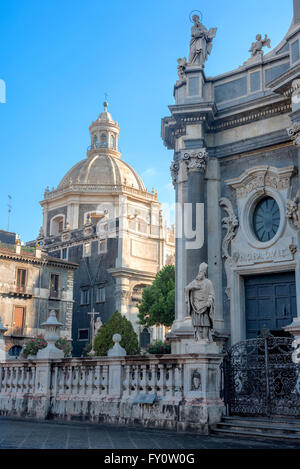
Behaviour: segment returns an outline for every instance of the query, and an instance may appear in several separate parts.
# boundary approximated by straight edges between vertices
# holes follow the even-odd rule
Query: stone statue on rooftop
[[[270,41],[271,41],[270,38],[267,37],[267,34],[265,34],[265,38],[263,40],[261,34],[258,34],[256,37],[256,42],[253,42],[249,51],[250,52],[252,57],[261,56],[262,56],[264,52],[263,52],[262,48],[268,46],[266,47],[271,48]]]
[[[206,278],[207,265],[206,263],[202,263],[199,268],[199,272],[195,280],[192,281],[185,289],[185,295],[188,313],[192,318],[192,324],[194,328],[195,340],[197,342],[204,340],[208,342],[213,342],[212,336],[215,294],[212,282]]]
[[[206,61],[208,57],[212,50],[212,39],[216,36],[217,28],[212,28],[209,30],[201,23],[198,15],[193,15],[192,19],[194,24],[191,30],[190,52],[189,55],[189,64],[199,65],[203,68]]]
[[[185,69],[187,64],[187,60],[185,56],[184,58],[179,58],[177,61],[178,65],[177,67],[179,80],[181,81],[185,80]]]

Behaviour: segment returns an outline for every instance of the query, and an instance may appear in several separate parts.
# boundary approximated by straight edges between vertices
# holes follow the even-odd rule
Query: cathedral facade
[[[300,125],[300,1],[294,0],[294,19],[289,30],[280,43],[270,51],[271,42],[267,35],[258,34],[250,47],[248,59],[238,69],[213,77],[207,77],[204,70],[206,60],[213,51],[213,43],[218,28],[207,29],[201,22],[198,15],[194,15],[191,33],[189,58],[178,58],[178,80],[174,87],[175,103],[169,107],[171,115],[162,119],[162,138],[167,148],[174,151],[171,171],[178,207],[176,245],[176,318],[169,336],[175,353],[184,353],[192,334],[191,319],[188,315],[183,289],[196,277],[200,263],[208,263],[208,278],[212,281],[215,291],[214,318],[214,332],[215,340],[232,345],[240,341],[259,336],[266,327],[275,335],[287,334],[283,328],[300,318],[300,207],[299,203]],[[201,245],[185,233],[185,226],[190,222],[195,232],[203,230],[204,240]],[[191,221],[185,206],[192,209]]]
[[[90,127],[91,142],[87,152],[87,157],[75,165],[63,178],[56,189],[51,191],[47,188],[42,202],[43,212],[43,225],[38,241],[51,255],[80,264],[74,277],[73,332],[73,355],[80,356],[85,345],[92,342],[95,331],[94,324],[100,325],[106,322],[116,310],[130,319],[138,336],[143,332],[143,339],[164,339],[164,327],[155,327],[146,332],[137,322],[137,303],[141,298],[143,289],[152,283],[157,273],[164,265],[174,262],[175,243],[173,230],[168,228],[163,221],[161,207],[156,191],[148,192],[136,171],[121,159],[118,143],[120,128],[107,110],[107,104],[105,101],[104,110]]]

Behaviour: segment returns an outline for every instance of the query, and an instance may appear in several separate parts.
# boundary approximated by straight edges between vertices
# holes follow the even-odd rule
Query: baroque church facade
[[[163,327],[156,326],[147,331],[138,323],[137,316],[138,310],[136,304],[141,299],[143,289],[152,283],[157,273],[166,264],[174,263],[175,242],[173,229],[169,229],[163,221],[162,211],[157,192],[148,192],[142,180],[135,170],[121,159],[118,143],[120,128],[107,110],[108,102],[104,102],[104,110],[89,128],[91,141],[87,153],[87,157],[73,166],[63,178],[56,189],[51,191],[47,188],[42,202],[43,212],[43,226],[37,241],[51,256],[76,262],[79,266],[74,275],[74,297],[72,327],[73,355],[80,356],[85,345],[92,342],[96,326],[105,323],[116,310],[130,319],[143,345],[151,340],[159,339],[164,340],[165,331]]]
[[[271,45],[268,36],[257,35],[250,49],[250,57],[238,69],[213,77],[207,77],[204,71],[205,63],[212,50],[217,28],[206,29],[198,15],[194,15],[191,33],[189,58],[178,59],[178,80],[174,87],[175,103],[169,107],[171,115],[162,119],[162,138],[166,147],[174,152],[171,171],[178,207],[188,203],[192,208],[191,224],[194,231],[201,231],[201,206],[204,212],[204,242],[200,245],[184,231],[188,216],[186,210],[177,210],[176,261],[176,318],[169,335],[173,353],[185,353],[193,332],[190,318],[187,314],[184,289],[197,275],[201,262],[208,263],[208,278],[212,281],[215,291],[214,318],[214,336],[216,341],[230,346],[247,339],[259,336],[266,326],[274,336],[285,334],[283,328],[300,318],[300,207],[299,203],[300,125],[300,1],[294,0],[294,17],[289,30],[280,43],[268,53],[263,52]]]

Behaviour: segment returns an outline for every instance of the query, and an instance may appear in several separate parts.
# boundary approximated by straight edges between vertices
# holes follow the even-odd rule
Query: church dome
[[[60,182],[57,189],[61,189],[72,184],[93,184],[106,186],[119,185],[123,185],[131,187],[138,190],[147,191],[139,175],[134,170],[132,167],[120,159],[107,153],[99,153],[86,158],[73,166]]]
[[[57,188],[60,189],[74,184],[110,186],[122,185],[143,191],[147,191],[141,179],[131,166],[121,160],[121,155],[118,149],[118,140],[120,128],[107,110],[108,102],[104,101],[104,110],[94,122],[90,126],[91,145],[88,149],[87,158],[74,165],[61,181]]]

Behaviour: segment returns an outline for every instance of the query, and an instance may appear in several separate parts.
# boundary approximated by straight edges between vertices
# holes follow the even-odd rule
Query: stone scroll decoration
[[[204,148],[196,152],[184,152],[183,155],[183,160],[185,161],[188,170],[198,170],[203,173],[206,171],[208,156],[207,150]]]
[[[232,265],[233,261],[233,255],[229,253],[230,248],[230,244],[235,237],[239,226],[239,221],[234,212],[231,201],[224,197],[219,200],[220,206],[224,208],[228,216],[224,217],[222,220],[222,227],[226,229],[227,231],[222,243],[222,256],[225,260],[225,268],[227,279],[227,284],[226,293],[228,298],[230,298],[230,293],[228,273],[228,269],[229,265]]]
[[[171,164],[170,168],[172,180],[172,181],[174,188],[178,180],[179,167],[179,163],[174,161]]]
[[[300,192],[299,190],[293,200],[289,200],[289,198],[286,202],[286,217],[292,221],[295,226],[299,229],[300,229]]]
[[[300,122],[294,122],[292,126],[287,129],[287,132],[292,141],[295,146],[300,146]]]

